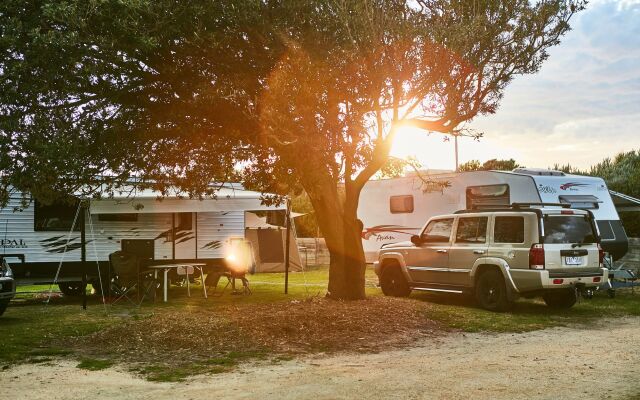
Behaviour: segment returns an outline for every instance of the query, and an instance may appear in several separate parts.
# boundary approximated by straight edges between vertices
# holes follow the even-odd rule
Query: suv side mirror
[[[417,246],[421,245],[423,242],[420,236],[416,235],[412,235],[410,240],[411,240],[412,243]]]

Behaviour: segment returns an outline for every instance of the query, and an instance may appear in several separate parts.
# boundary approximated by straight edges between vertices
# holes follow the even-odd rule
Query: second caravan
[[[364,225],[362,236],[367,263],[376,260],[378,251],[383,245],[408,240],[413,235],[418,234],[424,223],[432,216],[451,213],[459,210],[516,203],[568,203],[574,208],[591,210],[595,218],[604,249],[617,260],[627,252],[628,240],[606,185],[602,178],[567,174],[559,171],[539,169],[517,169],[511,172],[503,171],[482,171],[434,174],[421,177],[415,176],[369,181],[362,190],[358,214]]]

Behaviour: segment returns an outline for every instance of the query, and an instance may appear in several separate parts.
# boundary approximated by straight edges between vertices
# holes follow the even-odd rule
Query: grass
[[[86,358],[81,360],[77,367],[78,368],[92,371],[96,371],[106,369],[114,365],[115,361],[111,360],[99,359]]]
[[[115,305],[107,312],[97,296],[90,296],[87,310],[82,310],[79,298],[58,297],[45,304],[39,292],[48,291],[49,286],[19,287],[22,294],[18,296],[0,319],[0,365],[3,369],[17,363],[46,363],[61,357],[79,358],[78,368],[92,370],[107,368],[121,361],[118,355],[93,357],[59,345],[61,339],[82,337],[116,324],[124,324],[164,313],[182,313],[215,312],[215,308],[239,305],[264,304],[306,299],[325,294],[328,275],[328,268],[313,268],[304,273],[290,273],[289,295],[284,294],[284,274],[257,274],[249,277],[253,295],[231,295],[229,287],[222,296],[202,298],[202,287],[195,285],[191,287],[191,297],[187,297],[187,287],[171,287],[168,303],[144,303],[139,309],[124,305]],[[411,299],[419,304],[425,319],[437,321],[442,327],[470,332],[523,332],[557,326],[592,324],[605,317],[640,316],[640,288],[633,294],[628,290],[619,290],[615,299],[609,299],[604,292],[596,294],[592,300],[582,300],[570,310],[556,311],[550,309],[540,300],[522,300],[517,302],[513,310],[507,313],[494,313],[479,309],[468,299],[420,292],[411,295]],[[152,362],[136,364],[134,371],[153,381],[178,381],[196,373],[221,373],[231,370],[241,363],[251,359],[267,359],[274,363],[290,360],[292,356],[288,354],[269,353],[269,349],[255,350],[244,352],[230,352],[195,361],[167,364]],[[372,270],[367,270],[367,296],[381,296],[380,290],[376,287],[377,279]]]
[[[511,311],[506,313],[496,313],[477,308],[473,303],[471,299],[465,298],[422,293],[413,294],[411,297],[426,303],[425,316],[438,321],[448,327],[468,332],[524,332],[559,326],[592,324],[603,318],[609,318],[629,316],[640,316],[640,289],[633,294],[627,289],[618,291],[615,299],[609,299],[605,292],[597,292],[591,300],[582,299],[575,306],[568,310],[554,310],[547,307],[541,299],[523,300],[517,301]]]
[[[248,360],[263,359],[266,353],[260,352],[228,352],[226,354],[197,362],[183,363],[178,364],[160,363],[147,364],[137,367],[131,368],[131,372],[137,373],[143,375],[147,380],[155,382],[179,382],[190,376],[198,374],[217,374],[231,371],[242,362]]]

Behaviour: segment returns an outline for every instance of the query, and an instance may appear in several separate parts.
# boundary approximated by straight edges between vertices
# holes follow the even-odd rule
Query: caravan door
[[[194,227],[194,213],[190,212],[173,213],[174,225],[173,231],[174,233],[173,237],[175,253],[175,259],[196,259],[196,239]]]

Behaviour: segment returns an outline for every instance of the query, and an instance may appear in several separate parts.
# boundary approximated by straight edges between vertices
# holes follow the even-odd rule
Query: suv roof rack
[[[480,212],[485,212],[508,211],[527,209],[537,211],[541,208],[546,206],[549,207],[555,207],[570,208],[572,204],[562,203],[543,203],[545,202],[531,203],[515,202],[510,205],[488,205],[480,206],[475,208],[460,210],[457,211],[453,214],[458,214]]]

